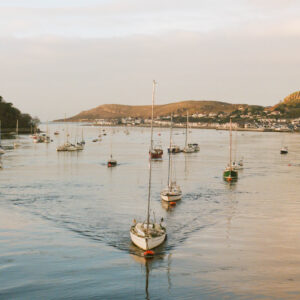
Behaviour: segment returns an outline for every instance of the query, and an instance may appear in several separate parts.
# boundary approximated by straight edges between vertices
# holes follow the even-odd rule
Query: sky
[[[0,0],[0,95],[6,100],[22,110],[45,121],[70,116],[99,105],[112,103],[134,105],[151,104],[152,79],[158,82],[156,103],[161,104],[186,100],[210,100],[265,105],[273,105],[291,93],[300,89],[300,0],[148,0]]]

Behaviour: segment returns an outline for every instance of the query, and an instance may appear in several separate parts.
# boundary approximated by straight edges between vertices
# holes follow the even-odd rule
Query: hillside
[[[16,125],[16,123],[17,119],[19,122],[19,126],[20,132],[29,132],[31,127],[32,126],[37,125],[38,120],[37,119],[33,119],[29,114],[24,114],[18,109],[14,107],[12,103],[6,102],[0,95],[0,113],[1,127],[3,132],[6,132],[15,131]]]
[[[229,113],[236,110],[241,107],[245,108],[249,106],[245,104],[230,104],[225,102],[213,101],[185,101],[181,102],[173,103],[162,105],[155,105],[154,110],[154,116],[168,116],[172,113],[176,115],[184,115],[187,110],[189,111],[189,114],[200,113],[217,113],[222,112]],[[105,104],[89,110],[84,111],[66,120],[71,121],[89,120],[100,119],[116,119],[125,117],[140,118],[151,118],[151,105],[141,106],[135,106],[112,104]]]
[[[279,111],[285,116],[289,118],[296,118],[300,117],[300,91],[297,91],[284,98],[284,100],[273,107],[272,110]]]

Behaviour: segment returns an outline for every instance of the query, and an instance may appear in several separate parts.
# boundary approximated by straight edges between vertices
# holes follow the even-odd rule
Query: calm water
[[[152,208],[157,219],[163,216],[168,232],[168,241],[156,251],[156,257],[147,263],[141,256],[141,252],[130,243],[129,229],[133,219],[144,219],[146,213],[149,129],[132,128],[127,136],[122,128],[117,128],[115,134],[104,137],[101,143],[90,142],[100,133],[98,128],[84,127],[86,149],[80,153],[57,153],[55,149],[58,144],[63,142],[63,132],[50,144],[33,144],[29,137],[21,135],[21,148],[6,152],[2,159],[4,169],[0,171],[0,299],[224,299],[300,299],[300,134],[259,133],[246,132],[238,134],[238,157],[243,156],[245,165],[236,184],[230,185],[222,181],[222,172],[228,160],[228,131],[194,130],[192,136],[194,141],[200,142],[201,152],[194,154],[178,154],[174,157],[177,182],[181,185],[184,195],[182,200],[172,211],[162,205],[159,195],[167,180],[167,154],[162,161],[153,163],[153,187]],[[113,153],[120,165],[112,169],[105,167],[110,153],[111,143]],[[174,142],[182,146],[184,139],[183,130],[175,129]],[[161,130],[161,139],[166,150],[169,134],[169,130]],[[283,141],[289,148],[289,154],[285,156],[278,154]],[[69,125],[69,132],[82,132],[78,125]],[[50,125],[51,132],[64,126]],[[3,140],[4,145],[12,144],[12,140]]]

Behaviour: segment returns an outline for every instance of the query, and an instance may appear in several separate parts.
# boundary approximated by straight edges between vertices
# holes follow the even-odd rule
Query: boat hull
[[[110,167],[115,167],[117,165],[117,161],[113,160],[109,160],[111,161],[108,161],[107,166]]]
[[[131,239],[133,243],[134,244],[138,247],[144,250],[148,250],[156,248],[164,242],[166,237],[166,233],[163,234],[163,235],[156,237],[143,237],[139,236],[136,234],[131,230],[130,233]]]
[[[163,150],[159,149],[155,149],[151,151],[149,151],[150,157],[152,159],[161,159],[163,154]]]
[[[223,178],[228,181],[229,180],[237,180],[238,178],[238,172],[236,170],[232,169],[230,170],[225,170],[223,174]]]
[[[182,194],[174,194],[176,195],[172,194],[174,195],[171,194],[161,193],[161,199],[168,202],[176,201],[181,200],[182,196]]]

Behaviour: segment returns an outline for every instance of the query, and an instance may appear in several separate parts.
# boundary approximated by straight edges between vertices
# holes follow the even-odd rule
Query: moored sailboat
[[[280,149],[280,154],[287,154],[288,152],[288,147],[285,146]]]
[[[152,100],[152,109],[151,126],[151,141],[149,153],[151,159],[161,159],[163,154],[163,152],[162,148],[158,145],[154,145],[153,140],[153,128],[154,110],[154,104],[155,96],[156,84],[157,84],[154,80],[153,83]]]
[[[147,217],[146,221],[142,222],[138,222],[134,221],[134,223],[131,227],[130,232],[130,236],[133,243],[138,247],[144,250],[149,250],[157,247],[162,244],[165,240],[166,236],[166,229],[161,223],[157,223],[150,220],[150,211],[151,191],[152,169],[152,160],[150,155],[149,160],[149,175],[148,190],[147,213]],[[152,85],[155,86],[155,80]],[[151,137],[151,145],[152,143],[152,135]]]
[[[229,132],[230,140],[229,144],[230,152],[229,150],[230,154],[229,164],[226,168],[223,173],[223,176],[224,180],[229,181],[233,181],[238,179],[238,172],[232,165],[232,121],[230,117],[230,128]]]
[[[183,152],[188,153],[192,153],[200,151],[200,148],[198,144],[196,143],[189,143],[188,140],[188,135],[189,117],[188,112],[187,110],[187,114],[186,129],[185,142],[185,146],[183,150]]]
[[[180,200],[182,196],[182,192],[179,185],[177,185],[175,180],[173,180],[173,162],[172,158],[173,154],[172,152],[173,151],[169,152],[168,175],[168,186],[162,191],[160,195],[162,200],[170,202]],[[172,126],[173,120],[171,115],[170,137],[170,144],[169,148],[172,149]]]
[[[112,133],[110,136],[110,158],[107,163],[108,168],[109,167],[113,167],[117,166],[117,162],[114,158],[113,160],[112,151]]]

